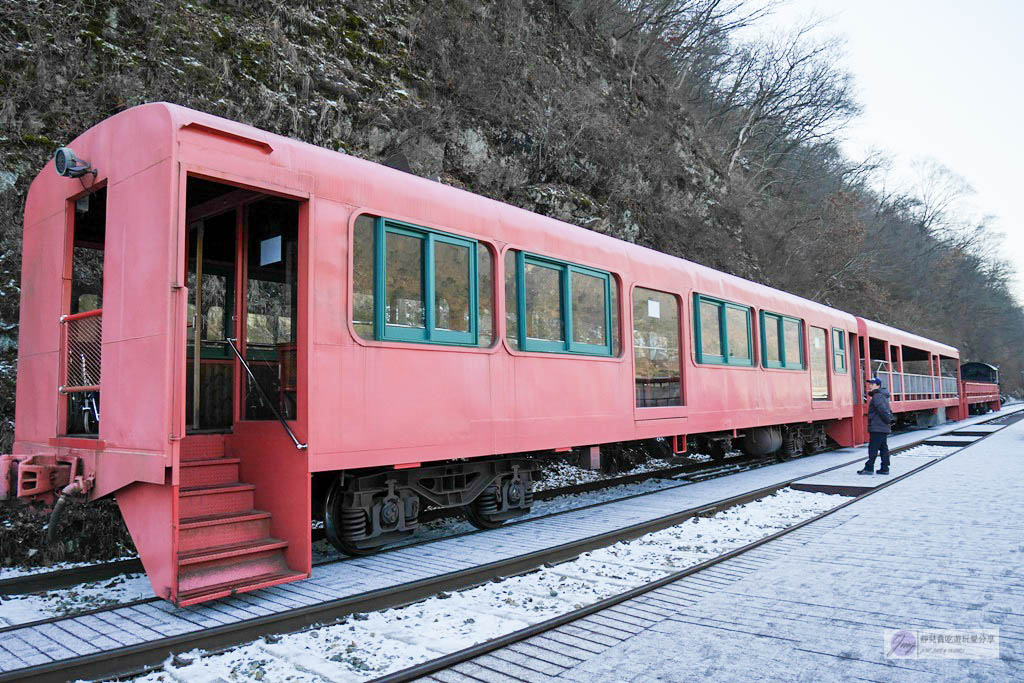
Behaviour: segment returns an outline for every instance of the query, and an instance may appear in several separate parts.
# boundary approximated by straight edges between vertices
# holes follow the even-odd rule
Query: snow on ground
[[[260,680],[321,681],[363,681],[411,666],[556,616],[693,565],[763,537],[845,502],[848,498],[788,490],[705,518],[695,518],[674,527],[589,553],[569,562],[452,594],[441,594],[403,608],[353,615],[337,624],[278,637],[267,637],[227,652],[203,658],[198,650],[167,661],[163,669],[136,680],[151,683]]]
[[[61,616],[82,611],[123,604],[135,600],[152,597],[154,591],[144,573],[131,573],[100,581],[90,582],[64,588],[21,595],[5,596],[0,595],[0,626],[19,624],[57,616]]]
[[[628,471],[612,474],[607,474],[597,470],[585,469],[560,460],[545,462],[541,471],[542,479],[534,483],[534,492],[576,485],[585,483],[609,480],[625,476],[652,472],[676,466],[666,460],[658,459],[652,459]]]
[[[544,501],[535,501],[529,513],[513,521],[517,522],[568,510],[573,510],[592,505],[688,484],[670,479],[651,478],[645,481],[617,486],[579,494],[567,495]],[[390,544],[389,548],[401,547],[409,544],[477,531],[460,513],[454,512],[452,517],[445,517],[421,524],[415,534],[406,541]],[[324,539],[313,544],[313,559],[314,563],[338,559],[343,556]]]

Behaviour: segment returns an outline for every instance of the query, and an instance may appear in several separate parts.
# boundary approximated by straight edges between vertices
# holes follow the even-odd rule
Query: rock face
[[[112,1],[103,5],[57,0],[45,4],[0,0],[0,311],[0,451],[10,448],[22,211],[28,184],[57,146],[112,113],[143,102],[167,100],[376,161],[403,160],[414,173],[745,276],[757,276],[757,267],[743,243],[741,225],[720,206],[728,187],[687,117],[656,77],[631,72],[620,45],[569,9],[575,3],[522,0],[430,2],[421,0],[285,3]]]

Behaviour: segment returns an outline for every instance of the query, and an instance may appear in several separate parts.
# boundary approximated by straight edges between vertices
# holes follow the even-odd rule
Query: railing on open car
[[[903,373],[877,372],[877,375],[882,382],[882,386],[888,389],[893,398],[899,400],[920,400],[947,397],[954,397],[958,396],[957,381],[955,377],[938,377],[930,375]]]
[[[1000,395],[999,392],[999,385],[994,383],[980,382],[964,382],[964,392],[967,399],[968,403],[980,403],[998,400]]]
[[[65,315],[60,318],[61,328],[61,356],[63,363],[61,378],[62,382],[58,389],[61,393],[98,392],[100,388],[100,375],[102,351],[102,308],[75,314]]]

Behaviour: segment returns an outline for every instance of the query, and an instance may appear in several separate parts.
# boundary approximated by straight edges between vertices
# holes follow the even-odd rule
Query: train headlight
[[[89,163],[78,159],[73,151],[70,147],[62,147],[57,149],[54,155],[54,159],[56,171],[60,176],[76,178],[84,175],[90,172],[95,176],[97,172]]]

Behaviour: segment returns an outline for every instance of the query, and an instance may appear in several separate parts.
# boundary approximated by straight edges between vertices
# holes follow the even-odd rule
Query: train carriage
[[[894,410],[958,418],[967,410],[947,363],[959,359],[956,350],[780,291],[415,176],[173,105],[159,103],[133,108],[96,125],[71,143],[33,182],[26,205],[15,451],[0,458],[0,499],[115,495],[156,593],[182,606],[305,577],[312,571],[310,517],[323,518],[329,539],[346,553],[365,553],[413,532],[423,506],[460,507],[477,526],[495,526],[530,509],[530,476],[543,454],[643,439],[662,439],[680,453],[689,442],[719,457],[734,445],[752,453],[792,455],[865,441],[863,376],[875,372],[896,388]]]

